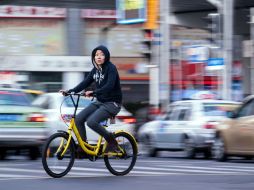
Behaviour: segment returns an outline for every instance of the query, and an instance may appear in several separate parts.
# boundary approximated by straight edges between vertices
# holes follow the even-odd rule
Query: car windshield
[[[205,116],[226,116],[228,111],[232,111],[236,109],[239,105],[240,104],[226,103],[203,103],[204,113]]]
[[[24,93],[13,91],[0,91],[0,105],[15,105],[26,106],[30,106],[30,102],[28,98]]]
[[[79,107],[87,107],[91,102],[91,100],[83,98],[80,98],[79,103]],[[65,103],[65,107],[74,107],[73,103],[70,97],[68,97],[67,99],[66,97]],[[77,98],[75,97],[73,98],[75,103],[77,102]]]

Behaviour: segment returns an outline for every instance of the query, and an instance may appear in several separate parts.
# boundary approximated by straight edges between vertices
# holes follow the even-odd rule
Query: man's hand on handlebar
[[[67,96],[68,95],[68,91],[66,90],[59,90],[59,91],[63,96]]]
[[[88,97],[93,96],[93,91],[87,91],[84,93],[86,94],[84,95]]]

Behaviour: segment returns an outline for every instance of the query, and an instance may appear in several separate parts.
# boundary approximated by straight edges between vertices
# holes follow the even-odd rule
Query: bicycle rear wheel
[[[110,155],[110,153],[106,153],[104,156],[104,161],[107,168],[113,175],[119,176],[128,174],[133,168],[136,162],[138,149],[137,150],[137,145],[135,139],[129,134],[125,132],[120,132],[116,134],[115,135],[115,139],[117,140],[118,144],[122,149],[124,151],[124,155],[120,156],[114,155]]]
[[[44,169],[50,177],[59,178],[64,176],[69,172],[73,165],[75,157],[75,147],[72,141],[70,143],[64,155],[62,155],[63,152],[66,146],[68,138],[68,135],[63,133],[56,133],[51,136],[46,142],[43,148],[42,155],[42,162]]]

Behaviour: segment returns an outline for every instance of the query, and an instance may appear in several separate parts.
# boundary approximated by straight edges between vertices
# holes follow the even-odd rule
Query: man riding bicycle
[[[110,62],[110,53],[108,49],[104,46],[97,46],[92,52],[91,58],[94,67],[85,79],[73,89],[65,90],[59,90],[64,96],[68,92],[73,92],[77,93],[85,89],[95,82],[97,88],[93,91],[86,91],[85,94],[87,96],[96,96],[97,100],[84,109],[77,115],[75,119],[75,123],[84,141],[86,141],[86,132],[84,124],[86,121],[87,126],[105,138],[108,143],[108,151],[113,151],[117,150],[117,142],[115,139],[113,134],[109,132],[103,127],[99,123],[113,116],[117,115],[121,108],[122,100],[122,94],[119,75],[116,66]]]

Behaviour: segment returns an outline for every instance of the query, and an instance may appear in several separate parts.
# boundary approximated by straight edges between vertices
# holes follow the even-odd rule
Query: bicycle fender
[[[133,139],[137,147],[137,142],[134,136],[130,133],[123,130],[117,130],[119,131],[115,131],[114,134],[117,134],[123,132],[131,136]]]
[[[116,134],[122,132],[127,133],[129,135],[136,141],[135,137],[130,133],[123,130],[118,130],[113,133]]]
[[[68,133],[66,131],[62,130],[57,130],[57,132],[67,134],[68,136]]]

